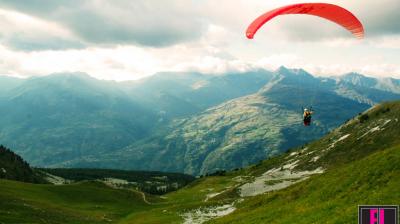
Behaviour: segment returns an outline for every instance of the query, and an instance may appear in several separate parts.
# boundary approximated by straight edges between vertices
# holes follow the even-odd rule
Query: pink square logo
[[[398,215],[399,207],[395,205],[360,205],[359,207],[358,214],[359,224],[398,224]]]

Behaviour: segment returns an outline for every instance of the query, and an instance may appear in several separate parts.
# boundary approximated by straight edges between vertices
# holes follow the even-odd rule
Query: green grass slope
[[[231,203],[239,196],[235,193],[232,195],[225,195],[220,198],[210,198],[210,195],[214,192],[218,192],[234,190],[237,185],[237,182],[233,180],[238,174],[234,172],[228,174],[225,176],[216,176],[199,179],[185,187],[175,192],[172,192],[162,197],[162,200],[152,204],[151,208],[138,212],[134,212],[124,218],[119,222],[122,224],[162,224],[166,223],[171,224],[179,224],[184,222],[184,214],[200,208],[205,208],[223,205],[227,203]]]
[[[113,223],[117,220],[131,213],[147,209],[149,205],[143,201],[143,197],[140,193],[128,190],[123,190],[113,189],[98,182],[83,182],[75,184],[58,186],[48,185],[31,184],[6,180],[0,180],[0,223],[67,223],[75,224],[82,223]]]
[[[329,171],[322,175],[313,177],[299,184],[294,185],[286,189],[254,197],[242,203],[238,209],[232,214],[210,222],[211,223],[299,223],[355,223],[357,219],[358,205],[367,204],[398,204],[400,201],[400,145],[395,147],[374,153],[363,159]]]

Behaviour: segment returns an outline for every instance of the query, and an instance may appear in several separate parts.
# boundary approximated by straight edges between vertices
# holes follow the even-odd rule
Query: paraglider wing
[[[275,17],[280,15],[295,14],[303,14],[312,15],[324,18],[340,25],[351,32],[354,36],[360,39],[364,37],[364,29],[362,24],[352,13],[345,9],[339,6],[331,4],[323,3],[302,3],[300,4],[295,4],[281,7],[268,12],[262,15],[252,22],[247,29],[246,34],[247,38],[252,39],[257,31],[262,26],[267,22]]]

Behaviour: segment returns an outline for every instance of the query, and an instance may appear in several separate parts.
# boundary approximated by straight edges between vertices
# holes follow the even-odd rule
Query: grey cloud
[[[45,20],[35,19],[25,23],[25,17],[21,17],[17,14],[3,11],[0,18],[0,35],[0,43],[14,50],[30,51],[47,50],[74,49],[79,49],[85,47],[84,43],[79,38],[75,38],[62,28],[54,25],[54,24],[48,25]]]
[[[366,33],[370,35],[377,36],[384,34],[400,34],[400,2],[397,0],[382,0],[380,1],[368,1],[365,5],[360,2],[360,13],[366,29]]]
[[[128,44],[132,43],[146,46],[161,47],[170,45],[199,38],[205,30],[205,23],[198,16],[190,14],[196,11],[191,6],[191,1],[182,0],[164,1],[151,0],[121,1],[93,0],[61,0],[57,1],[47,0],[17,0],[13,1],[0,1],[0,6],[10,8],[61,24],[69,29],[89,44]]]

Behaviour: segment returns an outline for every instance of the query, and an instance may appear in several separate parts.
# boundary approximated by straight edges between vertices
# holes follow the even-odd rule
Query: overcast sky
[[[333,23],[316,17],[303,15],[291,15],[278,17],[262,27],[253,40],[248,40],[245,36],[246,27],[257,17],[267,11],[286,4],[300,2],[295,0],[118,0],[0,0],[0,74],[22,77],[55,73],[80,71],[102,79],[125,80],[138,79],[158,72],[171,71],[195,71],[213,74],[222,74],[228,72],[241,72],[258,68],[275,69],[282,65],[294,68],[303,68],[316,75],[338,75],[349,72],[357,72],[371,76],[382,77],[400,77],[400,0],[360,0],[326,1],[346,8],[355,14],[365,26],[365,38],[361,40],[355,39],[348,31]]]

